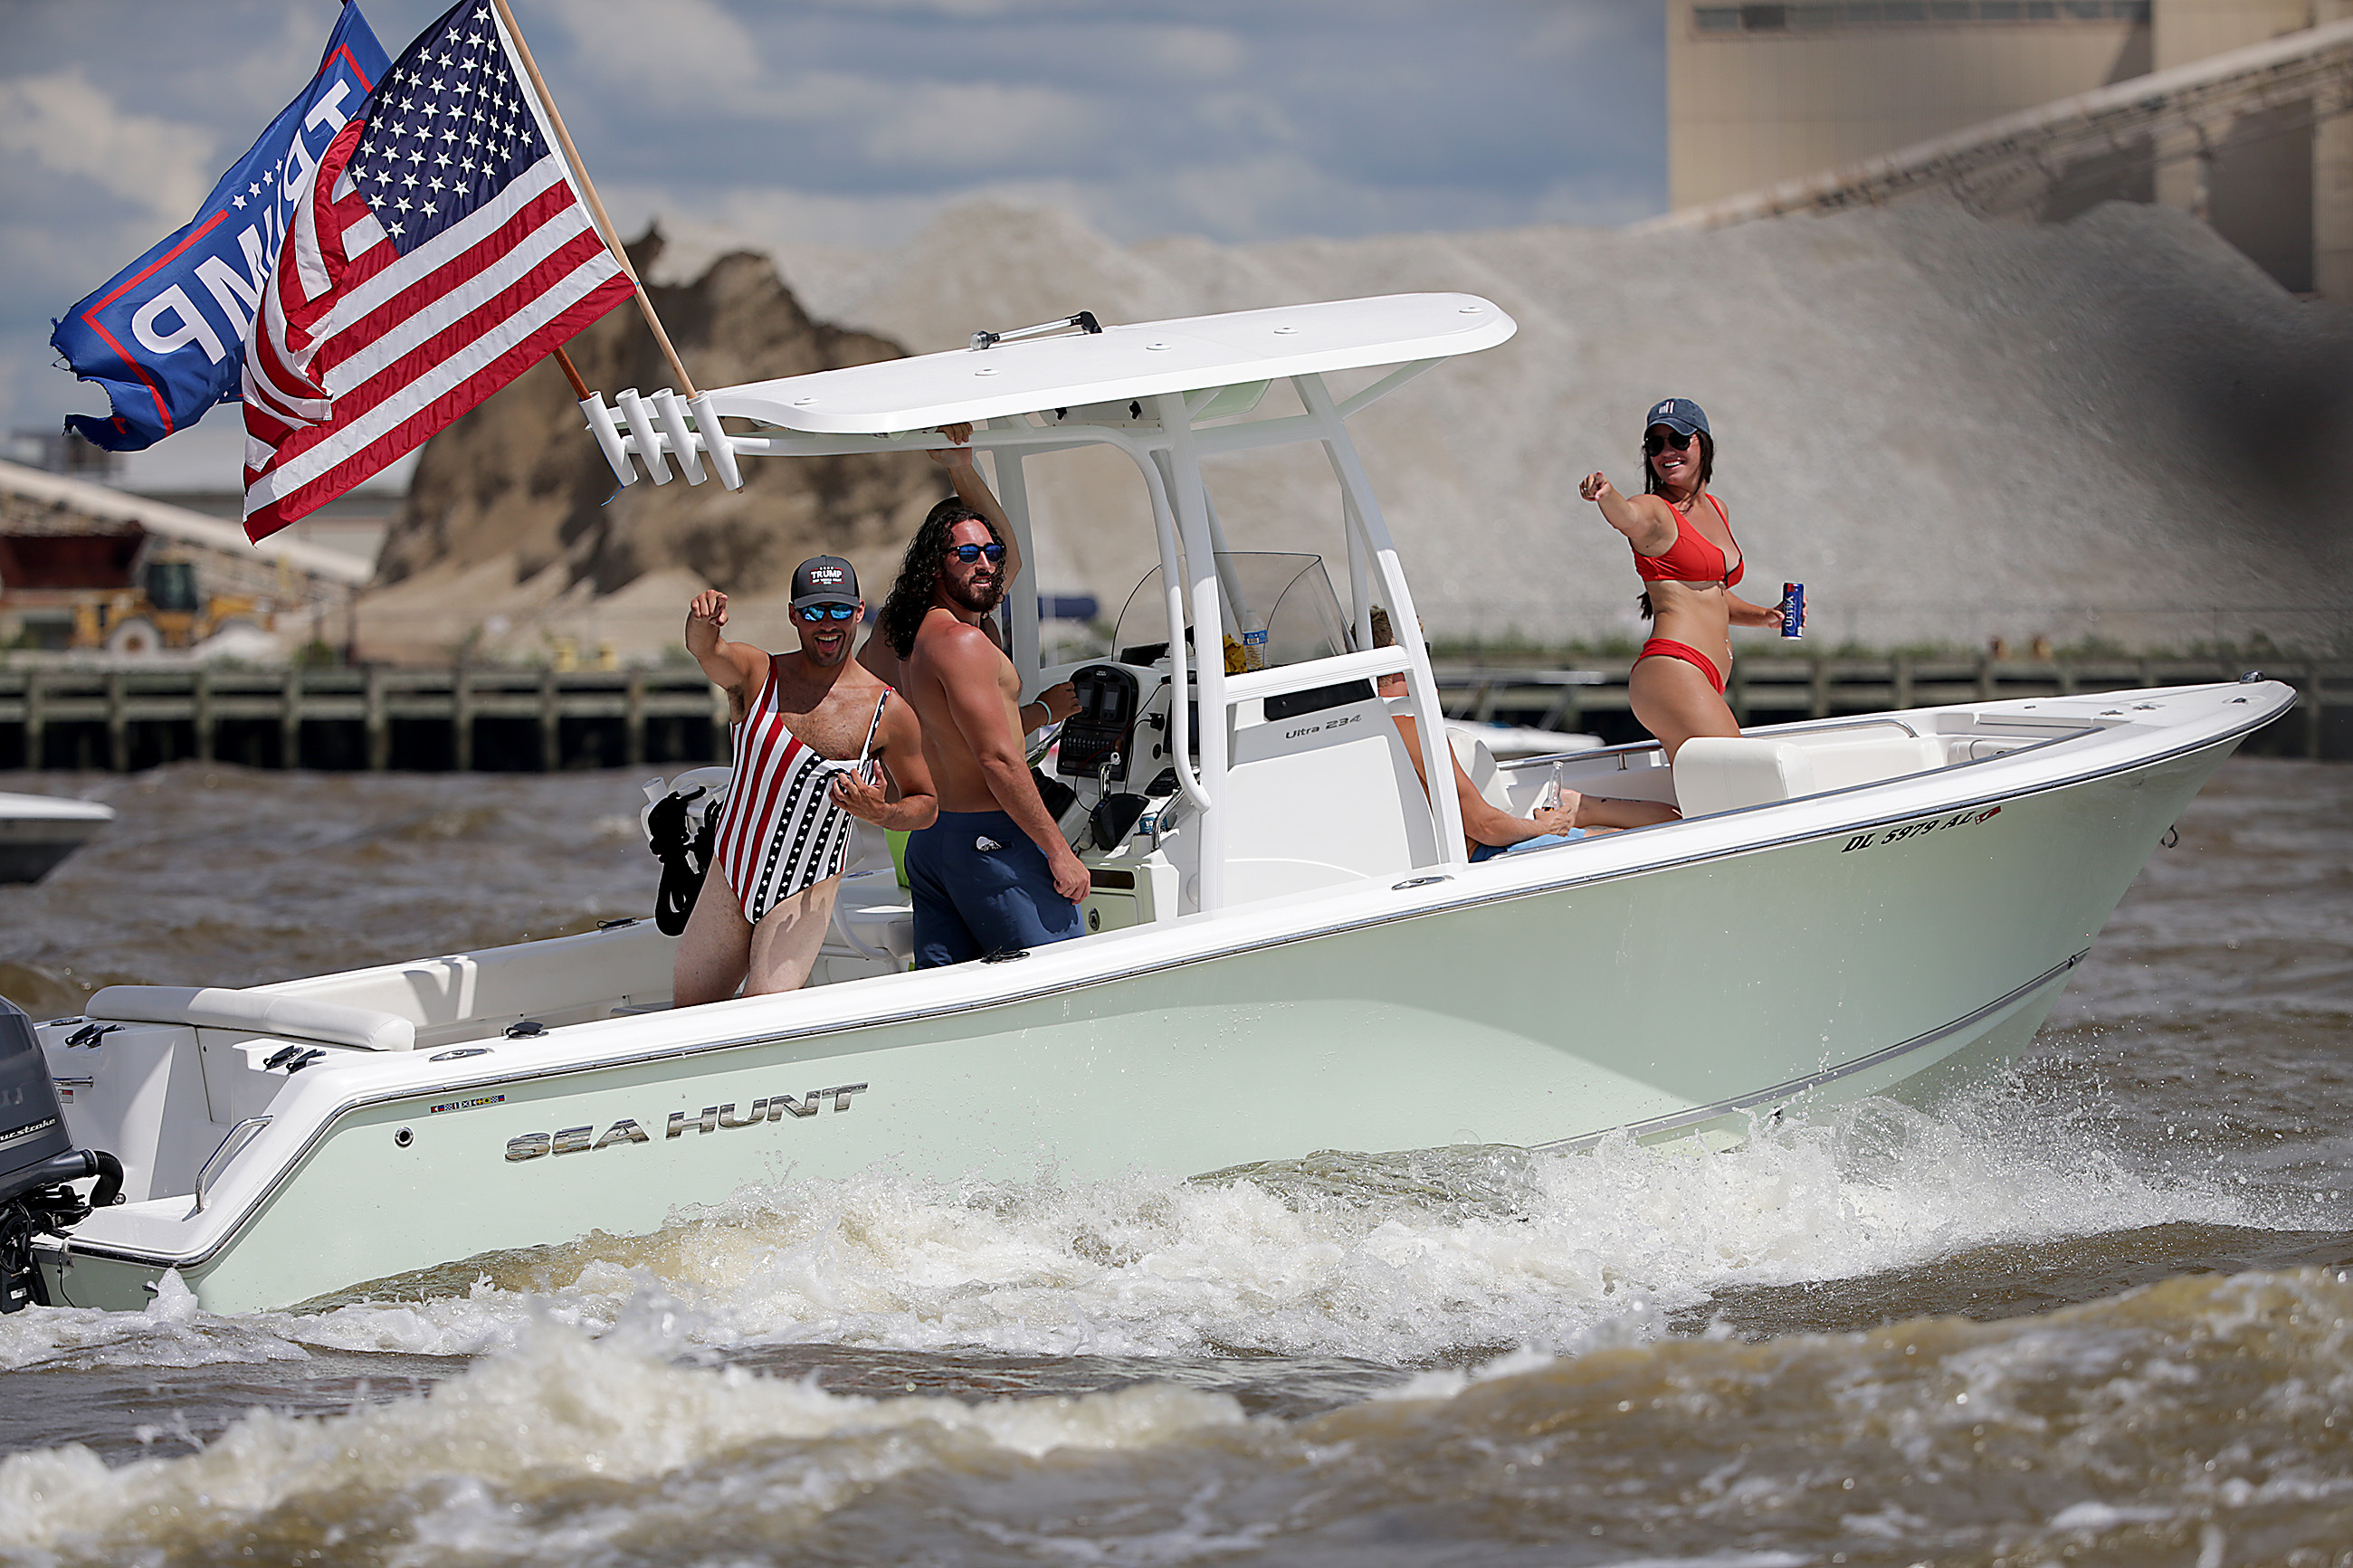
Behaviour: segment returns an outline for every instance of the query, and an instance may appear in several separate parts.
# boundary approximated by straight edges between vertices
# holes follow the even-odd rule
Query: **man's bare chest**
[[[841,761],[856,759],[866,747],[869,726],[881,692],[851,694],[834,692],[811,701],[809,693],[797,694],[788,689],[777,692],[776,714],[797,739],[828,759]]]

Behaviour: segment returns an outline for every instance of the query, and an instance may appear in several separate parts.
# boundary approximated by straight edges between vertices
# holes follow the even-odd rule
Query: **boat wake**
[[[1941,1258],[2172,1226],[2278,1232],[2319,1224],[2291,1200],[2215,1167],[2176,1168],[2112,1149],[2013,1079],[1937,1116],[1880,1100],[1841,1108],[1820,1121],[1762,1128],[1728,1152],[1614,1142],[1574,1155],[1474,1146],[1388,1155],[1326,1153],[1181,1181],[1141,1173],[1095,1184],[935,1182],[877,1173],[839,1180],[795,1179],[787,1170],[641,1237],[590,1237],[358,1286],[295,1312],[202,1313],[174,1280],[144,1315],[58,1309],[0,1319],[0,1368],[194,1365],[301,1356],[311,1350],[444,1357],[511,1351],[549,1323],[598,1334],[632,1323],[685,1353],[733,1353],[766,1344],[818,1343],[907,1351],[1161,1358],[1341,1357],[1392,1367],[1461,1365],[1516,1347],[1565,1348],[1599,1331],[1650,1336],[1704,1326],[1720,1298],[1932,1267]]]
[[[58,1564],[227,1556],[251,1546],[339,1560],[691,1562],[944,1560],[1003,1562],[1408,1563],[1442,1539],[1504,1565],[1577,1560],[1783,1563],[1873,1552],[2211,1554],[2252,1530],[2292,1544],[2332,1540],[2353,1504],[2338,1461],[2353,1299],[2340,1263],[2353,1237],[2294,1229],[2316,1216],[2219,1168],[2108,1144],[2026,1074],[1938,1115],[1869,1100],[1715,1153],[1614,1142],[1577,1155],[1480,1147],[1271,1163],[1183,1182],[1141,1176],[1086,1184],[772,1178],[638,1239],[597,1237],[361,1287],[303,1311],[207,1315],[174,1277],[143,1314],[37,1307],[0,1320],[0,1360],[26,1397],[0,1426],[0,1559]],[[2266,1238],[2253,1273],[2169,1279],[2133,1292],[2094,1267],[2080,1305],[2030,1291],[1989,1313],[1980,1294],[2021,1258],[2146,1252],[2150,1236]],[[1994,1497],[1971,1480],[2009,1466],[2039,1479]],[[41,1415],[42,1390],[79,1403]]]
[[[0,1517],[10,1521],[7,1559],[58,1563],[234,1557],[242,1549],[301,1561],[681,1563],[906,1560],[1006,1562],[1401,1563],[1424,1561],[1433,1541],[1508,1565],[1575,1560],[1790,1564],[1888,1552],[2131,1561],[2223,1556],[2233,1537],[2299,1550],[2333,1539],[2352,1498],[2339,1460],[2353,1289],[2342,1274],[2188,1278],[2036,1319],[1986,1324],[1941,1318],[1758,1345],[1719,1338],[1518,1356],[1469,1372],[1430,1372],[1389,1394],[1296,1420],[1250,1415],[1231,1397],[1155,1382],[1077,1397],[865,1398],[732,1367],[681,1365],[649,1319],[598,1338],[552,1323],[425,1394],[312,1418],[252,1410],[195,1453],[110,1465],[79,1444],[0,1459]],[[2035,1482],[1989,1496],[1986,1476],[2031,1470]]]

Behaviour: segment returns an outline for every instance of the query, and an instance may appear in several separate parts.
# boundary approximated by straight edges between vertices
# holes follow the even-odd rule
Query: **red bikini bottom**
[[[1704,672],[1715,691],[1720,695],[1725,690],[1725,677],[1707,656],[1692,647],[1671,639],[1653,637],[1643,643],[1637,659],[1653,657],[1672,658],[1687,662]]]

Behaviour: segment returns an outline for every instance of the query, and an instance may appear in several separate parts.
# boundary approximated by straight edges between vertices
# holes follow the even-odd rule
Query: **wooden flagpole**
[[[699,395],[652,305],[647,292],[605,210],[506,0],[492,0],[559,141],[563,153],[607,245],[633,286],[640,310],[667,360],[685,398],[691,400]],[[590,395],[559,349],[558,353],[584,402]]]
[[[572,386],[577,400],[583,403],[588,402],[593,395],[563,347],[559,346],[552,351],[552,356],[558,363]]]

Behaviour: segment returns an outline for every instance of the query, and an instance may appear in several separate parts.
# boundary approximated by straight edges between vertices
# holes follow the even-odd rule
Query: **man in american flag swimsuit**
[[[712,860],[674,960],[673,1005],[686,1006],[729,997],[794,990],[805,984],[830,921],[853,818],[904,832],[931,825],[937,805],[915,712],[849,655],[863,610],[854,571],[847,561],[821,555],[794,572],[791,618],[800,647],[778,655],[719,636],[727,619],[727,595],[711,589],[691,602],[685,642],[704,670],[729,695],[735,770],[717,833]]]

